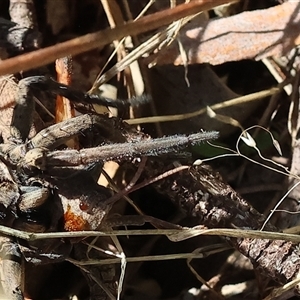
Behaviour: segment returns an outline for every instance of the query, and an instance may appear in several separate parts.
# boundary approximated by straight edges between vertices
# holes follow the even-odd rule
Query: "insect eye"
[[[89,207],[88,204],[84,203],[85,202],[80,202],[79,207],[82,211],[87,211]]]

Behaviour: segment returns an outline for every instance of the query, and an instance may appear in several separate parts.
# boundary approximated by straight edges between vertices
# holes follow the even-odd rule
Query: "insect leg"
[[[32,148],[39,148],[54,149],[58,146],[62,144],[70,138],[81,133],[84,134],[84,131],[89,130],[96,131],[105,139],[115,142],[124,142],[125,139],[121,132],[116,128],[115,123],[115,119],[97,115],[86,114],[53,125],[41,131],[27,143],[29,149]]]
[[[27,152],[22,163],[29,168],[34,167],[51,172],[51,169],[58,167],[78,166],[82,165],[86,166],[91,164],[105,161],[131,159],[135,157],[150,156],[156,156],[184,149],[188,146],[197,144],[204,141],[214,139],[218,137],[218,132],[204,132],[193,134],[187,136],[181,135],[170,136],[151,140],[144,140],[135,142],[131,142],[106,145],[94,148],[90,148],[79,150],[61,150],[46,153],[44,149],[36,148]]]
[[[127,100],[113,99],[107,98],[100,95],[90,94],[81,91],[67,85],[62,84],[57,82],[49,77],[45,76],[34,76],[23,79],[27,83],[29,83],[29,86],[32,92],[35,90],[46,90],[54,94],[57,94],[65,97],[74,102],[94,104],[97,104],[105,106],[120,108],[125,108],[131,106],[137,106],[149,102],[149,96],[143,95],[140,97],[135,97]]]
[[[144,95],[126,100],[112,99],[96,95],[89,94],[57,82],[46,76],[31,76],[33,77],[28,77],[21,80],[18,85],[18,91],[16,99],[15,98],[16,103],[11,124],[11,135],[14,139],[19,140],[24,142],[28,136],[32,123],[35,103],[34,100],[34,94],[41,90],[46,91],[63,96],[74,102],[94,104],[119,108],[125,108],[131,106],[135,106],[149,102],[149,96]]]

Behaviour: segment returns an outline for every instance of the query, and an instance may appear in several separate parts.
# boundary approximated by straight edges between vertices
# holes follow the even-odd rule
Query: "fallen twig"
[[[117,40],[130,35],[135,35],[159,28],[183,17],[197,13],[201,11],[207,10],[219,5],[231,2],[230,0],[217,0],[213,1],[207,0],[196,0],[185,4],[179,5],[174,8],[161,11],[154,14],[143,17],[137,21],[129,22],[124,25],[90,34],[77,38],[49,47],[12,58],[1,62],[0,67],[0,75],[9,74],[27,70],[45,65],[54,61],[58,58],[64,57],[70,55],[75,55],[99,47],[103,46],[115,40]]]

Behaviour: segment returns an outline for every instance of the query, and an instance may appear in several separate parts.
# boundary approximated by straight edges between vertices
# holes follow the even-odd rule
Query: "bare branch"
[[[0,65],[0,75],[16,73],[16,72],[28,70],[48,64],[54,61],[58,58],[64,57],[70,55],[75,55],[99,47],[101,47],[115,40],[117,40],[129,35],[135,35],[152,30],[171,23],[172,22],[188,15],[199,13],[200,11],[207,10],[219,5],[230,2],[230,0],[217,0],[213,1],[207,0],[196,0],[189,3],[176,6],[175,8],[162,11],[143,17],[137,21],[129,22],[121,26],[116,27],[112,29],[107,29],[95,33],[89,34],[49,47],[26,54],[18,56],[14,58],[3,61]]]

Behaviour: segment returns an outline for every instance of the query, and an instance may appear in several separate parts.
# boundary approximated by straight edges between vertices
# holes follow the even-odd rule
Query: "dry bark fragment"
[[[198,166],[169,177],[154,185],[159,192],[165,194],[191,218],[198,218],[198,224],[207,226],[209,228],[235,228],[260,229],[265,219],[265,217],[259,213],[251,206],[216,174],[208,166]],[[300,267],[300,259],[298,247],[290,242],[277,240],[273,241],[265,239],[235,238],[228,238],[229,243],[244,255],[250,259],[255,268],[263,274],[280,283],[284,284],[297,277]],[[269,231],[279,231],[276,227],[267,224],[265,229]],[[151,166],[151,170],[160,169],[163,167]]]
[[[11,22],[0,17],[0,46],[5,47],[10,57],[20,53],[24,51],[31,51],[40,48],[41,42],[41,35],[38,30],[36,19],[35,10],[32,0],[21,1],[19,0],[11,0],[10,3],[9,14],[10,12]]]
[[[202,63],[209,63],[215,65],[230,61],[236,61],[244,59],[254,59],[259,60],[266,57],[273,56],[279,57],[286,54],[294,47],[300,43],[300,32],[299,28],[300,18],[299,8],[300,4],[298,1],[291,1],[268,9],[258,10],[238,14],[231,17],[214,19],[215,20],[203,21],[194,29],[186,28],[180,35],[180,39],[187,56],[187,60],[189,64]],[[155,54],[158,64],[168,64],[173,63],[176,65],[184,64],[184,60],[179,53],[179,48],[176,42],[166,52]],[[154,56],[150,56],[145,62],[153,61]]]
[[[34,4],[32,0],[10,0],[10,3],[9,12],[12,20],[21,26],[27,27],[30,28],[37,28],[37,24],[36,15]]]

